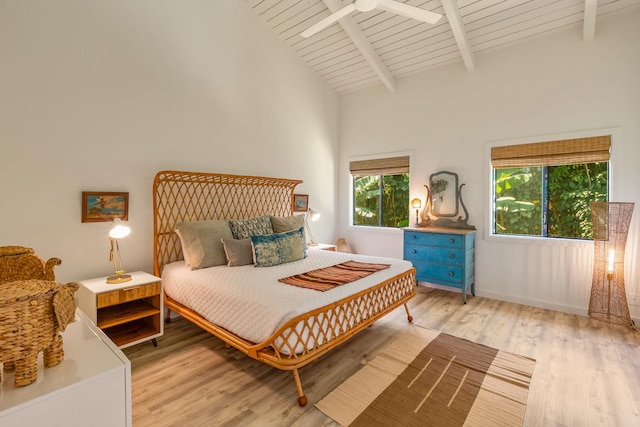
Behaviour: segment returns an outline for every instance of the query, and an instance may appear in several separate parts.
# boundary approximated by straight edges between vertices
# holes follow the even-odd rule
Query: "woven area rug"
[[[502,351],[435,331],[414,325],[363,368],[314,406],[343,426],[521,426],[524,418],[529,385],[535,364],[533,359]]]

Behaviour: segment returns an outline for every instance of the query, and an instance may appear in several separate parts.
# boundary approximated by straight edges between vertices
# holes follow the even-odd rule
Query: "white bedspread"
[[[263,342],[268,338],[285,322],[298,315],[334,302],[395,276],[412,268],[412,263],[403,260],[350,254],[320,250],[307,250],[308,257],[302,260],[271,267],[256,267],[252,265],[237,267],[218,266],[192,271],[181,260],[165,266],[162,273],[164,290],[168,296],[200,314],[209,321],[230,331],[242,338],[255,343]],[[356,260],[362,262],[391,264],[391,267],[350,283],[342,285],[325,292],[321,292],[280,283],[278,279],[337,264],[349,260]]]

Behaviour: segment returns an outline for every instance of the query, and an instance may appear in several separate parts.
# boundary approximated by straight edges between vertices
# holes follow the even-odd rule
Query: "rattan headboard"
[[[279,216],[291,215],[293,208],[292,202],[295,187],[303,181],[277,178],[177,171],[159,171],[155,177],[153,187],[154,221],[154,273],[159,276],[165,264],[183,259],[179,238],[174,231],[178,223],[188,220],[235,219],[251,218],[267,214]]]

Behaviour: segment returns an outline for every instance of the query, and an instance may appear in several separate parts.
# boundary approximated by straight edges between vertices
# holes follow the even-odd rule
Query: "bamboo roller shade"
[[[394,175],[398,174],[409,173],[409,156],[402,156],[400,157],[394,157],[355,161],[350,162],[350,171],[353,176],[389,175]]]
[[[496,147],[491,148],[491,160],[493,168],[549,166],[583,163],[608,162],[610,157],[611,135],[553,141]]]

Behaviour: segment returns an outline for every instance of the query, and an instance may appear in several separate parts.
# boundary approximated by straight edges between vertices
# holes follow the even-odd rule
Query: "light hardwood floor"
[[[175,319],[168,323],[156,349],[149,343],[125,349],[132,364],[133,427],[156,426],[336,426],[313,405],[363,366],[405,329],[411,328],[401,307],[334,351],[300,370],[301,381],[310,403],[304,408],[298,407],[292,374],[272,368],[247,357],[182,319]],[[496,348],[535,358],[537,362],[531,384],[525,421],[525,426],[640,426],[640,332],[633,332],[624,327],[609,325],[589,318],[472,296],[466,305],[461,304],[459,294],[419,286],[417,297],[408,302],[415,324],[435,329]]]

